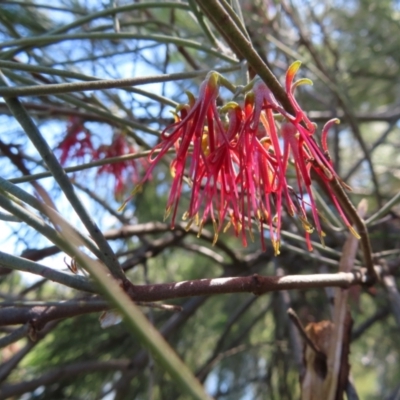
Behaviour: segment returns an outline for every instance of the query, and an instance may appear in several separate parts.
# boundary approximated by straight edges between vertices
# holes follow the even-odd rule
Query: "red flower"
[[[86,155],[95,159],[97,155],[92,143],[90,131],[84,126],[83,121],[79,118],[74,116],[68,117],[66,136],[57,147],[61,150],[60,162],[63,166],[68,161],[75,159],[78,161],[83,161]]]
[[[201,86],[198,100],[189,95],[189,104],[178,108],[175,122],[161,133],[161,142],[154,148],[150,157],[151,165],[142,181],[146,180],[157,163],[170,149],[175,148],[176,154],[171,164],[173,180],[166,208],[166,217],[172,212],[172,228],[175,222],[178,206],[185,181],[191,190],[189,206],[183,217],[188,220],[188,228],[194,222],[199,225],[200,231],[207,220],[212,219],[215,233],[214,242],[218,237],[219,232],[233,226],[236,236],[241,233],[243,244],[247,245],[246,230],[253,239],[252,228],[255,220],[259,228],[264,249],[264,226],[268,226],[270,238],[276,254],[279,254],[282,208],[285,207],[290,216],[297,216],[305,230],[308,246],[311,251],[310,234],[314,228],[307,218],[306,210],[310,207],[316,231],[322,240],[324,236],[311,186],[311,170],[315,172],[325,184],[334,204],[347,226],[351,227],[328,183],[338,177],[330,160],[326,145],[326,135],[329,127],[338,120],[331,120],[323,129],[322,140],[323,150],[319,147],[313,137],[316,127],[308,118],[295,99],[294,92],[298,85],[311,82],[305,79],[292,83],[300,64],[296,61],[288,70],[286,76],[286,90],[296,115],[291,115],[281,106],[267,86],[260,79],[255,82],[251,91],[246,94],[244,107],[232,102],[219,109],[216,103],[219,92],[219,85],[225,81],[216,72],[210,72]],[[297,178],[298,194],[288,185],[287,177],[290,157],[292,157]],[[276,113],[279,117],[283,122],[277,122]],[[228,223],[223,230],[226,219]]]
[[[241,157],[240,180],[242,192],[242,218],[246,220],[247,228],[252,238],[252,219],[258,221],[261,232],[262,243],[264,248],[263,236],[264,223],[268,225],[270,238],[276,254],[279,254],[280,235],[282,208],[282,194],[286,194],[289,201],[288,188],[279,143],[276,124],[272,112],[272,108],[277,109],[281,108],[265,84],[258,80],[254,86],[252,92],[246,96],[245,108],[246,122],[242,129],[238,143],[239,150]],[[247,243],[243,233],[243,244]]]
[[[285,163],[287,161],[290,148],[294,160],[303,210],[307,205],[311,207],[312,214],[317,232],[321,239],[322,243],[325,235],[321,227],[317,209],[311,187],[311,170],[318,174],[331,197],[331,199],[346,225],[355,236],[358,236],[347,219],[340,205],[331,188],[330,182],[335,178],[340,182],[342,182],[340,178],[335,171],[328,152],[326,140],[326,136],[330,127],[335,123],[339,123],[339,120],[335,119],[327,122],[322,131],[322,139],[323,151],[317,144],[313,136],[315,129],[315,125],[311,123],[306,115],[299,106],[294,97],[294,90],[298,85],[311,82],[305,79],[293,83],[294,76],[300,66],[301,62],[296,62],[291,65],[286,75],[286,90],[293,107],[296,111],[296,115],[286,123],[282,125],[281,133],[285,143],[284,155]],[[302,215],[303,225],[308,233],[312,231],[311,225]],[[303,183],[309,198],[309,205],[304,200],[301,188]]]
[[[96,149],[92,142],[92,134],[83,124],[82,120],[76,117],[69,117],[66,136],[58,146],[61,151],[60,162],[63,166],[68,161],[75,160],[78,162],[83,162],[85,158],[89,158],[90,161],[126,155],[135,152],[134,146],[128,143],[128,142],[123,134],[115,134],[110,145],[101,145]],[[100,167],[97,171],[98,176],[106,174],[114,177],[115,181],[115,186],[114,191],[117,196],[121,195],[124,189],[127,177],[130,176],[133,182],[136,183],[138,179],[137,172],[137,168],[135,160],[128,160],[115,163],[105,164]]]
[[[127,177],[131,177],[132,182],[136,183],[138,181],[137,166],[135,160],[131,158],[131,160],[117,162],[103,165],[98,169],[97,174],[98,176],[105,173],[113,176],[115,180],[115,186],[114,190],[116,197],[123,193]],[[122,156],[136,152],[134,146],[127,142],[125,135],[119,133],[114,135],[111,145],[101,145],[97,151],[97,158],[100,159]]]
[[[175,123],[164,130],[161,135],[161,143],[156,146],[149,158],[152,164],[148,170],[143,180],[147,179],[157,163],[166,153],[170,148],[175,147],[176,155],[171,165],[171,172],[173,179],[169,197],[167,203],[165,217],[172,213],[172,228],[174,224],[184,178],[192,188],[192,193],[189,210],[184,216],[191,221],[197,217],[200,210],[199,193],[203,180],[209,178],[209,155],[214,152],[225,135],[223,125],[220,119],[216,104],[218,93],[218,74],[211,72],[201,86],[198,100],[190,95],[190,105],[180,107]],[[204,210],[205,215],[213,214],[213,210],[209,203]],[[158,154],[152,158],[156,150],[160,150]]]

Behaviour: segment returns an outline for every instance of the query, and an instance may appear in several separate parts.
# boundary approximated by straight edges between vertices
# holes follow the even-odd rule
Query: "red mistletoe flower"
[[[73,116],[68,118],[66,134],[65,138],[61,142],[58,147],[61,151],[60,162],[63,166],[68,161],[74,159],[79,162],[83,160],[86,156],[88,156],[93,159],[97,156],[96,152],[92,143],[91,134],[89,130],[84,126],[83,122],[80,118]]]
[[[331,199],[349,230],[356,236],[358,236],[347,219],[338,201],[331,188],[330,182],[334,179],[336,179],[349,189],[341,180],[335,171],[328,152],[326,138],[329,128],[335,123],[339,123],[338,119],[329,120],[322,130],[322,143],[323,151],[317,144],[313,136],[315,129],[315,125],[311,123],[306,115],[299,106],[294,97],[294,89],[301,84],[307,83],[311,83],[311,81],[304,79],[293,83],[294,76],[301,64],[299,61],[292,64],[286,75],[286,90],[293,107],[297,114],[286,123],[282,124],[281,133],[284,140],[284,159],[286,164],[289,156],[289,148],[293,157],[295,166],[302,207],[304,210],[306,203],[303,198],[302,187],[303,182],[307,192],[316,230],[321,239],[322,243],[325,235],[321,228],[317,209],[311,187],[311,171],[314,171],[321,179],[330,195]],[[305,227],[308,240],[308,234],[313,230],[306,219],[302,215],[303,226]]]
[[[127,155],[135,152],[135,148],[126,139],[125,135],[121,134],[115,134],[110,145],[101,145],[96,149],[92,142],[92,134],[83,124],[82,120],[76,117],[69,117],[66,136],[58,146],[61,151],[60,162],[63,166],[68,161],[75,160],[81,163],[86,157],[91,161]],[[129,160],[106,164],[102,165],[97,171],[98,176],[106,174],[114,177],[115,181],[115,185],[114,192],[117,197],[122,194],[128,177],[130,177],[133,183],[137,183],[138,179],[136,160]]]
[[[311,186],[311,175],[312,171],[320,177],[345,223],[352,229],[330,187],[330,180],[337,179],[341,182],[334,169],[326,145],[326,137],[329,127],[338,120],[328,121],[322,132],[322,150],[313,137],[316,128],[298,104],[294,96],[296,86],[311,82],[306,79],[292,82],[301,63],[295,62],[288,70],[286,76],[286,91],[295,113],[290,115],[276,99],[266,84],[259,80],[255,81],[250,92],[246,94],[244,106],[231,102],[219,109],[216,102],[220,85],[226,82],[217,72],[210,72],[200,88],[199,98],[189,97],[189,104],[179,106],[175,115],[176,121],[161,133],[161,141],[153,150],[150,157],[151,165],[142,181],[146,180],[160,159],[172,148],[176,153],[170,167],[173,180],[166,208],[166,217],[172,213],[172,228],[175,222],[178,206],[185,182],[191,191],[188,209],[182,217],[188,220],[188,229],[194,221],[200,230],[209,218],[213,223],[216,241],[221,230],[226,230],[232,225],[236,235],[241,234],[243,245],[247,244],[247,233],[253,238],[252,228],[256,221],[260,230],[263,248],[265,235],[269,236],[276,254],[279,254],[281,221],[283,207],[292,216],[297,216],[305,231],[309,249],[311,250],[310,234],[315,228],[322,241],[324,236]],[[298,193],[292,189],[287,180],[287,171],[292,163],[296,172]],[[313,224],[307,220],[307,209],[311,210]],[[268,229],[268,234],[264,232],[265,225]]]
[[[252,219],[258,222],[264,249],[264,236],[263,231],[265,223],[269,228],[269,234],[276,254],[279,253],[280,234],[282,205],[282,193],[287,192],[288,188],[284,172],[276,125],[269,102],[275,103],[267,87],[256,82],[252,92],[248,93],[246,97],[244,111],[246,120],[242,127],[237,144],[240,162],[239,177],[239,182],[241,189],[241,213],[243,227],[247,225],[247,229],[252,239]],[[244,231],[242,235],[244,246],[246,243]]]
[[[131,159],[131,160],[122,161],[114,163],[105,164],[100,167],[97,172],[97,175],[107,174],[113,176],[115,180],[115,187],[114,192],[117,197],[123,193],[127,177],[130,176],[133,183],[137,183],[138,179],[136,160]],[[111,145],[102,145],[98,148],[97,153],[98,159],[104,159],[121,156],[133,153],[135,153],[135,148],[126,139],[125,135],[119,133],[114,135]]]
[[[180,107],[175,123],[164,130],[161,135],[161,143],[156,146],[149,158],[152,163],[143,180],[147,179],[158,162],[170,148],[174,147],[176,151],[176,156],[171,165],[171,172],[173,180],[166,208],[166,218],[172,212],[172,228],[174,224],[184,179],[193,188],[189,209],[185,216],[191,220],[199,215],[199,192],[203,179],[209,177],[209,155],[214,152],[225,135],[224,128],[219,116],[216,104],[218,93],[218,74],[211,72],[201,86],[198,100],[189,94],[190,104]],[[213,212],[212,208],[205,206],[205,215]],[[154,156],[155,150],[159,150],[158,154]]]

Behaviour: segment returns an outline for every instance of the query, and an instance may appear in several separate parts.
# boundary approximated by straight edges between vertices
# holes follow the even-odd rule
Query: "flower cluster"
[[[77,117],[72,116],[68,118],[67,125],[66,134],[64,138],[58,146],[61,151],[60,162],[64,166],[68,160],[74,159],[77,161],[82,162],[87,155],[91,158],[97,153],[92,142],[92,137],[91,133],[84,125],[81,119]]]
[[[93,141],[93,134],[85,127],[83,122],[80,118],[70,117],[67,123],[67,129],[65,137],[57,147],[61,152],[60,159],[60,163],[64,165],[72,160],[83,162],[87,159],[93,161],[128,155],[136,152],[134,146],[126,140],[125,134],[115,133],[111,144],[107,145],[103,144],[96,146]],[[137,171],[136,161],[130,158],[129,160],[109,163],[104,164],[97,169],[97,176],[105,175],[112,176],[114,180],[114,192],[117,199],[123,194],[126,183],[127,177],[130,177],[133,183],[137,183],[139,179]]]
[[[107,174],[113,177],[115,182],[114,192],[117,198],[120,198],[124,191],[128,177],[130,177],[132,183],[137,183],[139,180],[139,176],[137,162],[133,159],[129,159],[129,160],[104,164],[97,170],[97,175]],[[135,147],[127,141],[125,135],[119,133],[114,135],[111,145],[102,145],[98,148],[97,153],[98,159],[104,159],[137,153]]]
[[[162,132],[161,141],[154,149],[150,157],[150,167],[142,182],[147,179],[157,163],[171,148],[175,150],[175,156],[170,167],[173,180],[166,208],[166,216],[172,214],[172,228],[175,222],[178,206],[184,183],[191,188],[189,207],[182,217],[188,221],[188,229],[192,223],[199,225],[199,232],[209,219],[213,223],[216,241],[219,233],[232,227],[236,235],[242,237],[243,245],[247,245],[247,235],[253,238],[253,227],[258,224],[264,249],[264,236],[269,236],[276,254],[279,254],[282,208],[286,209],[289,215],[298,218],[304,228],[309,249],[311,250],[310,234],[315,229],[322,241],[324,236],[311,186],[311,172],[317,174],[326,185],[327,191],[346,225],[350,225],[330,187],[330,181],[337,176],[326,148],[326,135],[330,126],[339,120],[329,121],[322,130],[322,150],[313,137],[316,127],[308,118],[295,99],[294,92],[298,85],[311,82],[305,79],[294,82],[294,77],[300,65],[298,61],[290,66],[286,75],[286,91],[296,115],[289,114],[276,99],[265,83],[260,80],[255,81],[250,91],[245,94],[243,105],[231,102],[220,108],[216,106],[222,77],[217,72],[210,72],[201,86],[198,99],[189,94],[189,104],[178,106],[175,115],[175,123],[168,127]],[[297,179],[297,193],[288,183],[287,172],[292,164],[295,170]],[[306,209],[311,209],[312,223],[308,219]]]

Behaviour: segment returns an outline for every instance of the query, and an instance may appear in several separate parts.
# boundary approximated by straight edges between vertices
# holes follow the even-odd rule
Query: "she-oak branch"
[[[136,302],[150,302],[197,296],[204,296],[235,293],[251,293],[259,295],[282,290],[333,287],[347,288],[351,286],[365,283],[367,276],[365,269],[360,269],[352,272],[329,274],[295,275],[279,276],[263,276],[256,274],[243,277],[226,277],[210,279],[191,280],[171,283],[147,285],[131,285],[124,288],[127,294]],[[64,304],[60,306],[38,306],[30,308],[20,308],[8,307],[0,310],[0,326],[20,324],[34,320],[37,326],[42,326],[52,320],[88,313],[101,311],[107,308],[102,304],[95,304],[80,305],[72,304],[69,308]]]

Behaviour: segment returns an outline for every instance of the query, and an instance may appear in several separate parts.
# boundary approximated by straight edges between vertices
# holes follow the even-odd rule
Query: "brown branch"
[[[302,338],[306,344],[307,345],[313,350],[317,357],[319,357],[324,360],[325,363],[326,361],[326,354],[322,352],[308,335],[299,318],[292,308],[287,309],[287,314],[294,325],[297,329]]]
[[[218,264],[222,264],[223,265],[225,260],[224,260],[223,256],[218,253],[207,247],[203,246],[193,243],[189,243],[181,242],[180,244],[179,242],[179,247],[184,249],[198,254],[208,258]]]
[[[380,309],[374,314],[369,318],[362,323],[355,329],[354,328],[352,334],[351,338],[351,341],[357,340],[361,335],[373,325],[377,322],[386,318],[390,315],[390,310],[389,306],[387,306],[381,309]]]
[[[132,256],[121,265],[125,271],[148,259],[156,256],[162,252],[165,248],[179,244],[186,234],[198,235],[198,227],[193,227],[187,232],[184,224],[176,224],[176,229],[172,232],[169,224],[157,222],[149,222],[149,223],[130,225],[104,232],[104,235],[107,240],[115,240],[122,239],[133,236],[141,237],[147,234],[153,234],[169,232],[173,233],[166,238],[154,240],[150,243],[132,251]],[[21,255],[21,257],[36,261],[48,256],[59,253],[61,250],[55,246],[51,246],[41,249],[27,249]],[[223,242],[219,241],[215,246],[225,252],[231,258],[235,265],[241,265],[241,262],[233,250]],[[214,234],[204,228],[201,233],[201,238],[208,242],[213,242]],[[202,249],[204,255],[214,256],[215,261],[222,260],[221,256],[209,249]],[[195,250],[199,251],[199,247],[194,246],[188,250]]]
[[[133,236],[140,236],[146,234],[153,234],[171,231],[171,227],[170,224],[158,222],[149,222],[147,223],[125,226],[121,228],[108,230],[109,231],[104,232],[104,236],[109,240],[113,240],[125,238]],[[223,251],[234,261],[238,261],[238,256],[233,250],[222,241],[217,241],[215,246]],[[199,227],[193,226],[188,230],[186,230],[186,224],[182,223],[175,223],[175,230],[183,231],[193,235],[198,235],[199,231]],[[202,229],[200,238],[212,243],[214,240],[214,234],[206,229]]]
[[[81,362],[52,369],[51,371],[44,373],[41,377],[28,381],[24,381],[14,384],[3,385],[0,389],[0,400],[6,399],[10,397],[16,397],[28,392],[32,392],[39,387],[51,384],[66,379],[70,379],[78,375],[99,372],[109,372],[127,370],[131,365],[131,360],[127,359],[120,359],[122,360],[92,361]]]
[[[32,261],[38,261],[43,259],[44,258],[52,256],[59,253],[60,249],[56,246],[50,246],[45,248],[39,249],[26,249],[21,253],[20,257],[25,258]]]
[[[81,305],[75,300],[68,304],[68,302],[64,303],[60,306],[35,306],[30,308],[12,307],[7,307],[0,310],[0,325],[12,325],[23,324],[29,321],[36,330],[41,330],[46,323],[55,320],[67,318],[89,313],[102,311],[109,308],[104,302],[92,303],[93,304],[87,303]]]
[[[251,293],[258,295],[281,290],[316,288],[327,287],[338,287],[347,288],[353,285],[363,284],[367,277],[364,269],[354,272],[331,274],[297,275],[279,277],[275,276],[262,276],[255,274],[251,276],[193,280],[180,282],[148,285],[132,285],[126,288],[127,294],[135,301],[148,302],[204,295],[210,295],[234,293]],[[80,305],[75,301],[65,303],[61,306],[38,306],[30,308],[22,308],[8,307],[0,310],[0,320],[2,325],[22,324],[30,321],[38,330],[50,321],[88,313],[102,311],[108,307],[101,303],[88,303]]]
[[[27,336],[31,328],[31,326],[27,323],[22,326],[16,329],[5,337],[0,338],[0,348],[3,348]]]
[[[73,300],[55,305],[38,305],[30,307],[24,307],[19,305],[7,307],[0,309],[0,326],[5,325],[15,325],[25,323],[29,323],[31,328],[39,331],[50,321],[61,319],[69,318],[89,313],[104,311],[109,309],[110,307],[106,301],[102,300],[81,301],[79,300]],[[178,312],[182,311],[182,307],[175,305],[136,301],[136,305],[143,307],[147,307],[170,311]],[[2,342],[8,338],[0,339],[0,348]],[[10,334],[11,339],[13,334]]]
[[[262,276],[255,274],[251,276],[241,277],[229,277],[210,279],[191,280],[187,281],[171,283],[148,285],[136,285],[126,288],[128,294],[134,301],[154,301],[203,295],[212,295],[234,293],[251,293],[258,295],[277,291],[295,289],[303,289],[329,287],[338,287],[347,288],[353,285],[363,284],[367,278],[366,271],[364,269],[346,273],[328,274],[296,275],[279,277],[275,276]]]
[[[34,327],[31,327],[30,332],[28,343],[20,350],[16,353],[9,359],[0,366],[0,382],[4,381],[20,362],[39,342],[42,339],[54,328],[58,325],[58,321],[53,321],[44,328],[41,332],[37,333]]]
[[[323,394],[327,396],[327,400],[333,400],[342,398],[349,379],[349,363],[348,359],[349,355],[350,336],[352,321],[351,315],[348,306],[348,301],[349,291],[336,288],[335,291],[333,317],[332,315],[333,326],[327,354],[327,375],[324,384],[324,389]],[[342,255],[340,260],[339,271],[343,273],[349,272],[353,268],[357,253],[359,242],[353,235],[349,235],[343,247]],[[367,214],[367,204],[366,200],[362,200],[359,204],[357,210],[361,220]]]
[[[179,246],[186,233],[182,231],[175,231],[171,233],[173,234],[162,238],[154,240],[147,244],[147,243],[132,252],[132,255],[124,262],[121,265],[124,271],[126,271],[136,266],[137,265],[147,261],[149,259],[155,257],[162,252],[167,248],[174,246]]]

